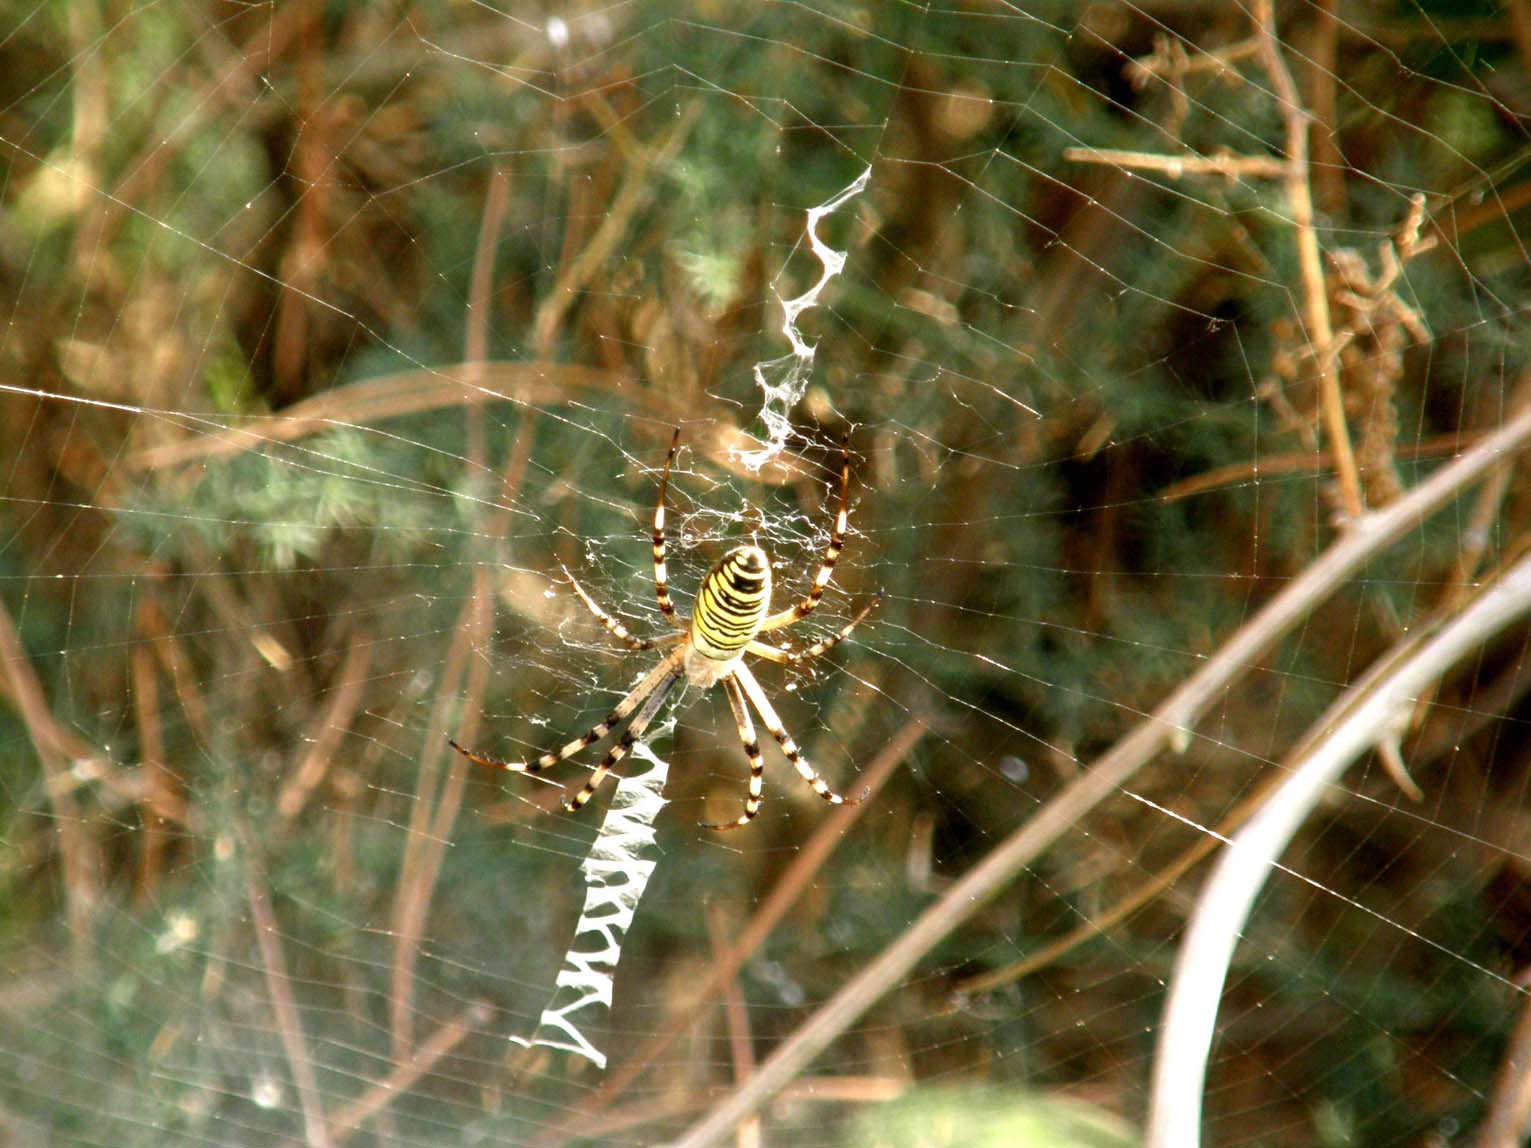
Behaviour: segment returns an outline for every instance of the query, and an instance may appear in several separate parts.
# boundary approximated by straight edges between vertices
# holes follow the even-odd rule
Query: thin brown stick
[[[321,22],[322,7],[318,0],[296,0],[290,6],[303,11],[297,49],[298,84],[296,118],[302,126],[294,143],[292,162],[297,191],[290,234],[276,278],[278,295],[273,323],[271,366],[276,393],[288,400],[304,392],[304,370],[308,352],[312,301],[319,295],[324,263],[326,203],[332,193],[326,175],[330,165],[327,112],[321,96],[324,38]]]
[[[441,740],[445,736],[450,701],[455,694],[479,637],[469,623],[476,613],[476,590],[457,619],[427,726],[410,813],[410,819],[394,901],[392,921],[393,955],[389,1002],[392,1056],[397,1065],[414,1056],[413,1001],[414,973],[430,901],[431,873],[438,869],[429,856],[440,851],[430,841],[443,764]]]
[[[685,415],[680,402],[668,400],[654,388],[636,388],[633,378],[607,370],[566,364],[495,362],[475,366],[467,363],[403,372],[338,387],[286,407],[281,415],[257,417],[226,425],[169,412],[133,412],[189,425],[198,436],[142,451],[125,459],[128,473],[176,468],[209,459],[230,457],[271,445],[294,442],[338,427],[350,428],[451,407],[505,400],[522,407],[563,404],[583,398],[597,398],[609,404],[614,397],[634,403],[639,412],[669,425]],[[78,396],[23,391],[40,399],[79,403]]]
[[[457,706],[457,686],[466,671],[467,685],[461,701],[467,716],[458,728],[458,736],[472,738],[489,673],[486,659],[471,659],[472,651],[487,647],[493,626],[493,592],[486,568],[479,566],[473,571],[471,592],[460,613],[427,730],[393,914],[395,940],[390,999],[391,1050],[397,1063],[409,1058],[413,1044],[413,995],[414,969],[452,827],[459,811],[466,784],[467,762],[453,754],[448,762],[444,778],[441,773],[448,717]],[[465,335],[470,358],[466,364],[469,380],[480,380],[484,366],[480,357],[487,345],[485,308],[492,289],[493,237],[499,233],[507,189],[502,180],[492,179],[487,191],[474,272],[477,314],[470,313]],[[485,470],[486,446],[481,435],[472,434],[473,418],[469,412],[469,467]],[[508,509],[511,499],[503,497],[500,506]]]
[[[824,1048],[906,975],[924,955],[983,906],[1044,850],[1122,786],[1162,749],[1184,747],[1199,716],[1277,640],[1305,618],[1356,569],[1514,451],[1531,441],[1531,410],[1518,412],[1493,435],[1385,508],[1367,515],[1270,601],[1146,719],[974,867],[798,1029],[742,1088],[737,1089],[677,1141],[671,1148],[707,1148],[799,1074]]]
[[[1507,459],[1493,470],[1480,488],[1467,517],[1453,568],[1446,580],[1436,608],[1440,614],[1457,610],[1475,592],[1480,579],[1479,568],[1494,536],[1494,527],[1498,523],[1516,471],[1515,461]],[[1432,682],[1415,701],[1406,728],[1412,731],[1422,727],[1434,706],[1441,682]],[[1531,381],[1522,376],[1515,387],[1508,405],[1511,410],[1531,405]],[[1386,767],[1392,772],[1402,768],[1394,747],[1382,756]]]
[[[73,795],[73,786],[64,760],[105,756],[91,753],[86,745],[62,726],[54,717],[8,610],[0,601],[0,674],[42,765],[44,784],[52,804],[61,864],[68,925],[76,963],[85,964],[89,953],[88,934],[91,915],[100,894],[97,849]]]
[[[425,857],[443,756],[440,746],[446,734],[447,701],[457,689],[474,644],[461,615],[442,668],[437,697],[427,726],[395,897],[391,922],[393,953],[389,1001],[392,1060],[397,1064],[407,1062],[414,1054],[414,972],[419,954],[419,945],[429,904],[429,889],[421,874],[427,868]]]
[[[1177,155],[1116,149],[1071,147],[1063,149],[1063,157],[1072,162],[1155,171],[1176,179],[1191,175],[1215,175],[1233,179],[1246,177],[1279,178],[1286,175],[1289,164],[1273,157],[1241,155],[1232,152],[1209,155]]]
[[[130,658],[130,670],[135,723],[139,737],[140,774],[146,788],[152,793],[172,787],[164,765],[164,738],[159,706],[159,692],[152,651],[147,643],[141,641],[134,644]],[[154,801],[152,797],[141,806],[142,828],[137,896],[141,903],[150,902],[158,886],[166,841],[165,828],[156,807],[163,803]]]
[[[448,760],[445,778],[441,778],[441,764],[447,745],[447,719],[456,708],[458,684],[466,670],[468,681],[461,700],[465,716],[458,728],[458,736],[474,738],[488,671],[485,658],[470,658],[472,651],[488,646],[493,620],[492,593],[486,569],[474,571],[472,594],[460,613],[425,737],[416,795],[411,814],[410,829],[394,905],[393,925],[395,941],[390,1004],[393,1055],[397,1063],[413,1055],[413,987],[415,966],[450,834],[461,805],[468,768],[466,760],[453,753]]]
[[[1332,217],[1343,217],[1346,204],[1345,167],[1336,141],[1339,131],[1336,73],[1340,22],[1336,17],[1337,0],[1319,0],[1315,11],[1312,44],[1309,54],[1311,58],[1310,104],[1319,130],[1313,142],[1313,175],[1322,207]]]
[[[1308,175],[1308,118],[1281,54],[1275,31],[1271,0],[1256,0],[1254,18],[1261,49],[1261,58],[1274,87],[1286,128],[1286,191],[1297,247],[1303,295],[1305,324],[1316,364],[1323,416],[1337,468],[1342,509],[1349,519],[1358,519],[1363,512],[1360,477],[1351,444],[1340,385],[1333,328],[1331,324]]]
[[[488,324],[497,241],[502,229],[508,202],[509,180],[503,168],[497,167],[492,173],[486,193],[476,245],[469,292],[464,352],[470,387],[482,386],[482,372],[488,356]],[[467,430],[467,457],[471,463],[482,469],[487,455],[482,404],[469,404],[464,411]]]
[[[406,1093],[417,1082],[430,1072],[439,1061],[454,1050],[464,1038],[487,1025],[494,1012],[488,1001],[475,1000],[422,1041],[407,1062],[396,1064],[391,1073],[335,1116],[332,1125],[333,1142],[338,1145],[345,1143],[363,1122],[382,1111]]]
[[[1521,1148],[1531,1127],[1531,996],[1523,995],[1516,1020],[1489,1099],[1485,1116],[1478,1128],[1475,1142],[1476,1148]]]
[[[1517,50],[1521,60],[1521,66],[1524,72],[1531,70],[1531,3],[1526,0],[1507,0],[1506,7],[1509,15]]]
[[[1514,461],[1506,460],[1491,473],[1468,515],[1454,569],[1439,608],[1450,609],[1462,603],[1470,594],[1484,556],[1488,549],[1515,471]],[[1516,410],[1531,406],[1531,378],[1522,376],[1510,396],[1507,409]],[[1531,0],[1526,0],[1527,7],[1531,9]]]
[[[589,1135],[589,1118],[611,1104],[689,1027],[699,1013],[709,1005],[719,988],[733,978],[802,895],[834,850],[844,841],[846,832],[869,803],[837,807],[798,853],[729,948],[718,959],[690,1002],[678,1011],[668,1026],[651,1036],[637,1051],[607,1077],[598,1091],[584,1102],[582,1109],[538,1142],[557,1143],[571,1135]],[[927,731],[920,718],[911,718],[893,737],[857,781],[872,794],[878,792]]]
[[[473,573],[471,593],[460,614],[427,731],[411,827],[395,903],[396,942],[390,1006],[394,1058],[400,1061],[413,1043],[413,975],[420,942],[452,827],[459,814],[469,763],[453,754],[443,781],[438,784],[448,719],[457,704],[456,690],[466,665],[467,684],[461,701],[466,717],[458,726],[458,735],[472,738],[488,679],[487,659],[470,659],[472,651],[488,646],[494,623],[493,589],[487,568],[479,565]],[[473,277],[472,310],[465,335],[470,379],[481,380],[485,366],[481,358],[487,349],[487,305],[491,294],[495,241],[502,225],[508,186],[497,174],[487,190]],[[506,460],[498,510],[491,529],[502,533],[530,450],[530,419],[523,422],[515,447]],[[486,466],[486,444],[470,432],[468,465],[481,470]]]
[[[300,764],[284,781],[275,803],[280,822],[289,822],[300,813],[328,771],[333,756],[363,700],[372,651],[372,639],[366,630],[358,630],[354,635],[326,709],[313,723],[302,743],[309,747]]]
[[[958,998],[988,991],[1024,978],[1052,965],[1072,950],[1099,937],[1152,901],[1222,843],[1222,838],[1238,828],[1258,807],[1258,799],[1266,796],[1273,786],[1267,783],[1214,828],[1214,834],[1204,834],[1172,861],[1154,872],[1148,879],[1112,904],[1106,911],[1096,914],[1050,943],[1005,967],[968,978],[953,987],[953,996]]]
[[[140,627],[145,638],[150,642],[192,731],[205,742],[211,737],[211,728],[205,703],[197,686],[194,669],[182,645],[171,632],[171,627],[157,598],[145,597],[139,616]]]
[[[782,1100],[796,1104],[828,1104],[863,1105],[890,1102],[906,1094],[911,1086],[907,1079],[885,1076],[836,1074],[821,1076],[807,1076],[793,1082],[782,1090]],[[692,1090],[685,1092],[673,1092],[612,1109],[588,1123],[582,1136],[591,1141],[607,1141],[620,1134],[649,1125],[670,1121],[699,1112],[722,1095],[718,1090]]]
[[[1275,476],[1317,474],[1333,466],[1335,457],[1331,451],[1288,453],[1261,457],[1258,462],[1241,462],[1218,467],[1167,486],[1155,496],[1159,502],[1170,502],[1218,489]],[[1398,451],[1399,458],[1417,460],[1458,454],[1466,446],[1481,439],[1486,432],[1471,431],[1425,439]]]
[[[329,1148],[330,1140],[313,1066],[309,1056],[298,1009],[291,993],[290,978],[279,939],[278,924],[265,887],[264,871],[256,836],[248,825],[242,825],[240,835],[244,845],[247,899],[250,906],[255,939],[278,1031],[303,1116],[306,1143],[312,1148]]]
[[[605,264],[623,237],[632,218],[647,205],[659,187],[652,174],[655,169],[662,170],[688,137],[698,118],[701,105],[693,103],[680,116],[663,142],[656,148],[632,151],[621,190],[607,208],[604,219],[590,240],[574,259],[566,261],[533,320],[532,348],[540,361],[549,359],[563,317],[579,294]]]
[[[741,1082],[753,1073],[755,1065],[747,1007],[736,975],[728,978],[721,987],[721,993],[725,1024],[728,1035],[734,1079]],[[724,959],[729,949],[721,912],[717,906],[710,906],[707,921],[714,960]],[[761,1141],[761,1119],[756,1115],[741,1122],[736,1137],[737,1148],[759,1148]]]
[[[488,319],[492,294],[494,266],[498,241],[508,203],[509,179],[504,169],[497,166],[491,175],[485,198],[471,276],[464,349],[465,359],[470,366],[486,362],[488,357]]]
[[[465,351],[474,373],[481,369],[488,344],[488,302],[492,292],[495,239],[501,230],[508,200],[508,180],[498,170],[487,191],[473,274],[474,295],[469,300],[474,309],[467,326]],[[454,758],[437,804],[422,886],[433,891],[445,856],[445,846],[460,809],[468,775],[467,762]],[[493,588],[488,568],[480,566],[474,570],[472,595],[466,609],[463,628],[472,634],[474,648],[488,647],[494,626]],[[530,450],[532,412],[528,412],[511,454],[507,458],[500,491],[500,503],[489,525],[496,537],[504,531],[526,462],[523,452]],[[477,658],[470,661],[462,705],[477,716],[488,685],[489,659]],[[482,436],[482,407],[473,404],[464,411],[470,429],[468,464],[480,470],[487,469],[487,445]],[[481,433],[471,433],[476,421]]]
[[[1461,190],[1450,200],[1431,212],[1431,224],[1440,239],[1437,249],[1444,253],[1460,252],[1460,241],[1470,233],[1486,225],[1508,223],[1512,214],[1531,204],[1531,180],[1513,185],[1502,192],[1492,188],[1490,197],[1485,202],[1478,202],[1478,197],[1485,191],[1481,183],[1474,183]]]
[[[426,852],[428,863],[421,880],[426,900],[433,894],[453,826],[460,808],[469,770],[467,760],[455,753],[434,812],[429,847]],[[494,617],[493,590],[487,568],[480,567],[474,571],[473,590],[465,611],[462,628],[471,634],[473,649],[486,649],[491,643]],[[464,708],[475,716],[480,713],[487,686],[490,662],[486,656],[471,659],[461,701]],[[464,724],[460,729],[477,723],[473,721]]]

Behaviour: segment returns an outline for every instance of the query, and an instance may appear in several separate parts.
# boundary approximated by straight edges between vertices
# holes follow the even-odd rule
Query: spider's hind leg
[[[762,802],[763,776],[764,771],[763,760],[751,717],[737,681],[731,675],[721,680],[736,722],[739,737],[749,763],[749,788],[743,812],[734,821],[719,823],[701,823],[703,828],[722,831],[740,828],[750,823],[758,813]]]
[[[857,804],[865,798],[866,791],[852,798],[844,797],[833,790],[802,755],[801,751],[787,731],[759,684],[747,667],[740,664],[733,673],[749,701],[760,714],[767,728],[799,775],[822,800],[831,805]]]
[[[570,813],[576,812],[588,802],[614,766],[622,760],[641,737],[664,702],[684,675],[667,660],[661,667],[669,666],[669,676],[657,685],[621,737],[611,748],[583,787],[571,798],[564,801],[564,808]]]
[[[621,700],[607,716],[579,737],[567,743],[557,751],[544,753],[532,760],[519,762],[502,759],[473,750],[448,737],[449,744],[461,755],[479,766],[511,772],[535,773],[550,767],[576,754],[604,737],[656,691],[668,692],[667,676],[679,673],[681,653],[673,650]]]

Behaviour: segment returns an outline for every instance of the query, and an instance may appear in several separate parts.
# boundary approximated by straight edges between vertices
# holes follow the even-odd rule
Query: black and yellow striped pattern
[[[670,646],[669,652],[598,724],[560,748],[520,762],[476,752],[449,738],[452,749],[478,765],[511,772],[535,773],[551,767],[600,741],[623,721],[630,723],[578,792],[563,804],[572,813],[587,804],[603,781],[640,740],[666,700],[683,680],[699,688],[723,686],[749,766],[748,790],[742,812],[731,821],[710,824],[710,829],[727,830],[749,825],[762,807],[764,764],[750,711],[752,707],[799,776],[818,797],[830,805],[856,804],[865,798],[866,792],[848,799],[835,792],[804,757],[742,657],[748,653],[764,660],[795,667],[808,664],[846,638],[882,599],[881,590],[838,632],[798,651],[755,640],[760,634],[789,626],[815,612],[828,586],[848,531],[850,463],[849,446],[842,442],[838,508],[826,550],[808,593],[791,607],[770,615],[771,571],[768,557],[758,545],[743,545],[730,550],[703,580],[690,621],[680,616],[669,593],[665,532],[665,496],[681,438],[677,427],[664,467],[651,535],[656,597],[661,613],[675,631],[655,639],[635,637],[624,623],[601,607],[565,568],[564,575],[581,601],[614,638],[637,651]]]
[[[743,812],[731,821],[715,823],[702,822],[703,827],[719,831],[741,828],[749,824],[759,812],[763,799],[764,762],[746,701],[735,678],[731,677],[723,680],[722,684],[734,716],[739,738],[749,764],[748,792]]]
[[[698,593],[690,629],[691,644],[700,655],[719,662],[730,661],[740,656],[750,641],[759,633],[768,612],[771,589],[770,563],[765,553],[759,546],[747,545],[731,549],[705,578]]]
[[[762,623],[761,631],[770,631],[789,625],[804,618],[815,610],[821,601],[845,542],[848,525],[849,452],[847,444],[842,443],[839,507],[829,543],[810,591],[804,598],[792,607],[770,616]]]
[[[665,619],[678,629],[683,628],[677,618],[677,613],[668,591],[665,532],[665,499],[670,474],[678,450],[680,439],[680,428],[676,427],[664,468],[653,522],[652,537],[652,552],[656,594],[659,607]]]
[[[452,748],[474,763],[485,767],[513,772],[535,773],[553,766],[600,740],[618,724],[627,718],[647,698],[666,683],[666,678],[680,674],[681,653],[677,652],[668,656],[640,682],[639,686],[630,693],[604,718],[584,734],[566,744],[555,752],[547,752],[527,761],[512,761],[477,752],[449,737],[448,741]]]

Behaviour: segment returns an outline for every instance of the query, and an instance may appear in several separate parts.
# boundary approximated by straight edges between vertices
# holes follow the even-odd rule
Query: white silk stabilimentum
[[[753,375],[765,398],[759,415],[766,431],[765,445],[759,450],[741,452],[737,457],[752,470],[757,471],[784,449],[791,429],[789,417],[791,411],[802,399],[812,372],[815,347],[804,339],[797,326],[798,316],[818,304],[821,293],[844,268],[846,255],[822,242],[817,231],[819,221],[862,193],[867,186],[872,170],[869,166],[851,183],[826,202],[808,210],[805,231],[811,249],[820,262],[822,270],[818,280],[806,291],[790,299],[782,299],[783,319],[781,330],[792,348],[788,355],[753,366]]]
[[[629,761],[643,761],[646,767],[619,780],[602,829],[581,867],[586,881],[586,900],[556,981],[555,991],[531,1037],[510,1037],[514,1042],[529,1047],[535,1045],[576,1053],[603,1069],[608,1059],[589,1032],[605,1020],[612,1002],[613,976],[621,956],[622,944],[659,857],[653,824],[667,803],[663,796],[669,768],[643,741],[635,744]]]

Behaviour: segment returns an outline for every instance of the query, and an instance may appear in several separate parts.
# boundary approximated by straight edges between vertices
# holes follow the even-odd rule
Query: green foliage
[[[214,473],[205,475],[189,496],[168,489],[131,508],[122,521],[127,530],[152,532],[144,546],[163,554],[178,549],[180,532],[189,525],[205,548],[198,553],[230,553],[252,549],[262,565],[281,572],[321,558],[341,535],[363,538],[374,557],[402,557],[416,550],[435,533],[429,503],[399,498],[397,472],[389,469],[388,445],[363,431],[335,428],[290,451],[243,454],[226,463],[209,464]]]

